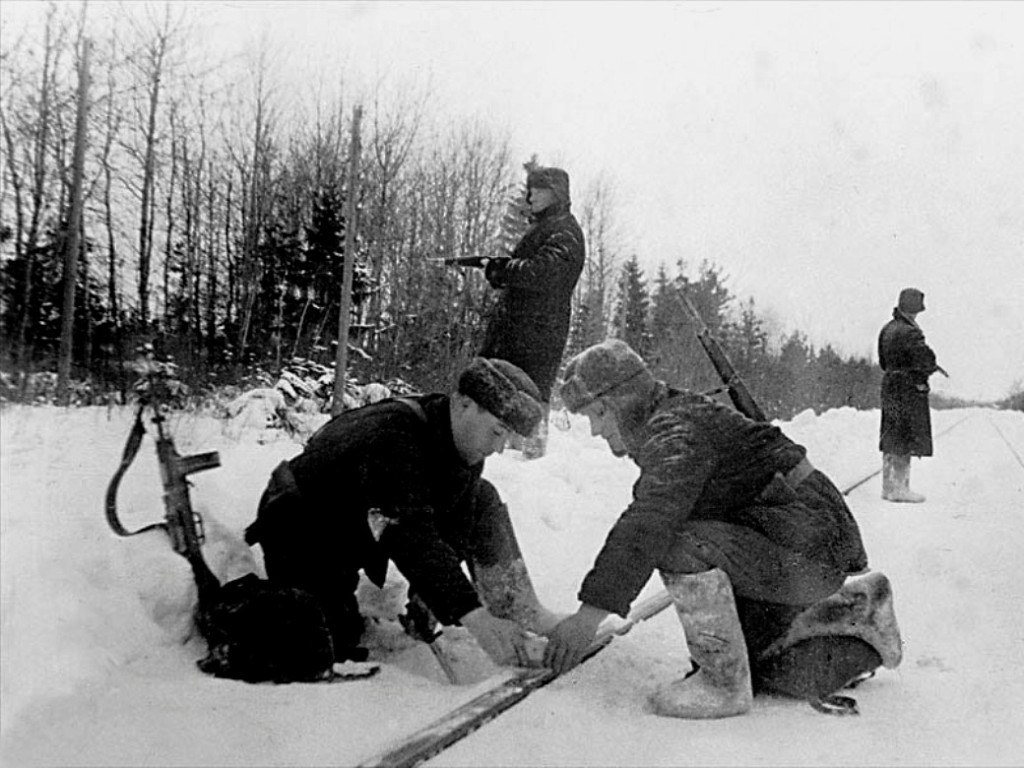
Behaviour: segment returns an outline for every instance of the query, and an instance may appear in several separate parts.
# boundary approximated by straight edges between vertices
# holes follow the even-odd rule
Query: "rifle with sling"
[[[126,537],[161,528],[169,535],[173,549],[188,560],[198,589],[194,618],[196,627],[208,646],[208,655],[196,663],[201,671],[216,676],[255,682],[311,682],[353,679],[373,674],[380,668],[378,664],[335,663],[330,631],[325,618],[312,596],[298,589],[275,584],[250,573],[221,585],[203,558],[201,548],[206,538],[201,516],[193,510],[189,494],[188,475],[221,466],[218,451],[181,456],[165,426],[164,405],[177,382],[173,376],[173,365],[149,361],[142,363],[139,403],[119,467],[108,486],[106,497],[106,520],[116,535]],[[121,480],[137,454],[145,431],[143,416],[149,408],[156,431],[156,448],[162,481],[165,520],[131,531],[122,524],[117,513],[117,493]]]
[[[105,502],[106,519],[113,532],[119,536],[127,537],[158,529],[166,530],[175,551],[187,559],[192,569],[199,592],[200,606],[219,588],[220,583],[203,559],[201,546],[205,540],[202,518],[193,509],[190,501],[188,475],[220,466],[219,452],[214,451],[186,456],[179,454],[165,426],[166,419],[163,413],[163,401],[167,387],[167,372],[163,364],[148,363],[142,384],[134,422],[123,452],[121,463],[108,485]],[[126,529],[117,515],[117,493],[121,480],[138,453],[145,430],[142,417],[148,408],[152,411],[152,422],[156,427],[156,451],[160,467],[165,513],[164,521],[146,525],[135,531]]]
[[[769,422],[768,418],[756,402],[717,341],[711,334],[710,330],[685,293],[680,295],[684,306],[698,327],[696,336],[723,383],[724,387],[707,394],[727,391],[731,400],[738,411],[754,421]]]

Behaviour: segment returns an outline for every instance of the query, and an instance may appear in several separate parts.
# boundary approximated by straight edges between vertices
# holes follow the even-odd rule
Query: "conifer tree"
[[[651,337],[648,327],[648,317],[650,305],[650,299],[642,270],[638,258],[635,253],[626,261],[621,270],[618,285],[618,297],[614,324],[617,336],[628,344],[644,358],[649,352]]]

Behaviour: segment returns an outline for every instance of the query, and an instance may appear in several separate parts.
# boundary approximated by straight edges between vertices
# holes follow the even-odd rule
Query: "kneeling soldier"
[[[754,690],[771,690],[805,698],[821,710],[851,711],[853,702],[834,693],[882,664],[892,667],[900,662],[901,646],[888,580],[879,572],[843,583],[868,567],[860,532],[842,496],[830,480],[807,461],[805,450],[772,425],[756,422],[707,397],[671,387],[655,379],[641,358],[622,341],[609,340],[583,351],[568,363],[560,395],[568,410],[588,416],[592,434],[604,438],[615,456],[628,456],[641,468],[631,503],[616,522],[579,592],[580,609],[552,629],[544,661],[560,672],[576,665],[594,638],[598,625],[610,612],[623,616],[655,570],[660,572],[682,622],[695,672],[661,687],[651,699],[658,714],[688,718],[711,718],[742,714],[750,708]]]

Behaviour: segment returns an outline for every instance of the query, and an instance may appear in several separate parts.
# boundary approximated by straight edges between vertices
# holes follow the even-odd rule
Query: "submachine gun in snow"
[[[367,664],[354,671],[335,664],[331,636],[324,615],[312,596],[299,590],[271,583],[251,572],[222,585],[204,560],[201,549],[205,536],[202,519],[191,507],[188,475],[221,466],[218,451],[181,456],[166,429],[163,409],[176,383],[172,364],[147,361],[142,364],[143,379],[138,387],[139,403],[120,465],[108,486],[106,497],[106,520],[115,534],[126,537],[157,529],[166,531],[176,552],[188,560],[198,589],[194,618],[196,628],[208,645],[208,655],[196,664],[206,674],[254,682],[277,682],[333,680],[372,674],[379,667]],[[116,494],[122,478],[136,456],[145,432],[143,418],[146,411],[152,410],[152,421],[156,428],[156,448],[161,474],[166,519],[132,531],[125,528],[117,514]]]
[[[170,538],[174,550],[189,561],[198,588],[200,603],[204,603],[221,586],[203,558],[201,548],[205,538],[202,519],[192,508],[187,477],[192,474],[220,466],[220,455],[215,451],[185,456],[179,454],[165,426],[166,419],[163,413],[163,400],[167,393],[169,379],[165,365],[149,363],[140,388],[140,396],[134,422],[125,446],[121,463],[107,487],[105,511],[107,522],[116,535],[126,537],[157,529],[164,529]],[[165,520],[131,531],[122,526],[117,513],[117,492],[122,478],[137,455],[145,430],[143,418],[147,409],[152,411],[152,422],[156,428],[156,450],[162,479]]]
[[[769,422],[767,416],[756,402],[717,341],[711,334],[710,330],[687,296],[681,293],[682,302],[698,327],[696,335],[723,383],[724,387],[707,394],[713,394],[726,390],[736,409],[750,419],[761,422]]]

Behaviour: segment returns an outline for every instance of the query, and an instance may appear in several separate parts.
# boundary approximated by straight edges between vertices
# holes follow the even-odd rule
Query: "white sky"
[[[918,319],[951,379],[931,382],[938,392],[996,398],[1024,379],[1024,218],[1024,4],[1009,2],[755,2],[263,2],[207,2],[196,5],[222,53],[265,34],[297,81],[312,72],[368,82],[381,74],[400,81],[430,83],[435,113],[477,118],[510,135],[519,156],[566,167],[577,191],[602,174],[613,182],[624,239],[652,277],[659,263],[713,261],[723,268],[735,293],[753,298],[787,330],[798,325],[819,345],[829,341],[844,352],[873,356],[877,334],[903,286],[923,289],[929,310]]]

